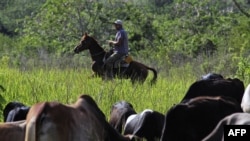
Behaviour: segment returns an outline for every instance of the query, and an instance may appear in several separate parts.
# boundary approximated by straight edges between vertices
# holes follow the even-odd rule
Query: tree
[[[233,1],[236,6],[240,11],[240,12],[249,18],[250,18],[250,14],[245,11],[236,0],[233,0]]]

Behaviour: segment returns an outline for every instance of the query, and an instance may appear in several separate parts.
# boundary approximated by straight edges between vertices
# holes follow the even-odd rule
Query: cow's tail
[[[36,141],[36,117],[32,117],[28,123],[26,127],[25,140],[26,141]]]
[[[145,66],[147,69],[152,71],[153,73],[153,79],[151,81],[151,85],[155,84],[157,79],[157,71],[153,68],[146,66]]]
[[[39,103],[31,107],[26,118],[27,125],[26,128],[25,137],[25,141],[34,141],[38,140],[36,139],[38,135],[37,134],[37,130],[36,132],[37,126],[36,128],[37,120],[38,120],[47,104],[46,102],[44,103]]]

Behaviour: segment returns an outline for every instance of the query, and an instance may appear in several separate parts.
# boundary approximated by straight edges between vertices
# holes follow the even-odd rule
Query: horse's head
[[[91,37],[86,34],[88,33],[85,33],[82,38],[79,45],[76,46],[74,50],[75,53],[78,53],[85,50],[89,49],[93,42],[95,42],[95,40]]]

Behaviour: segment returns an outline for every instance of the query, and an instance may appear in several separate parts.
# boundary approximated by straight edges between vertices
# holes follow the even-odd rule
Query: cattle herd
[[[78,97],[77,101],[73,104],[68,105],[57,102],[43,102],[35,104],[30,107],[18,102],[9,102],[5,107],[3,113],[4,119],[4,123],[0,123],[0,141],[121,141],[140,140],[144,139],[148,141],[154,141],[158,140],[163,141],[224,141],[224,125],[250,125],[250,84],[245,88],[243,82],[237,78],[233,79],[225,79],[222,75],[210,73],[195,82],[190,86],[182,100],[168,109],[166,115],[150,109],[146,109],[137,113],[132,104],[126,101],[119,101],[112,105],[109,120],[107,120],[105,115],[100,109],[97,104],[91,96],[84,94]]]

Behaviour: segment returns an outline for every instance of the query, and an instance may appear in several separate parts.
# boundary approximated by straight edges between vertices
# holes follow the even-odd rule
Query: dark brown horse
[[[94,73],[94,75],[99,76],[104,76],[106,70],[104,66],[104,59],[109,57],[111,54],[110,52],[106,52],[98,43],[93,37],[87,35],[87,33],[85,33],[82,38],[79,45],[76,46],[74,50],[75,53],[78,53],[85,50],[89,50],[92,60],[93,60],[92,69]],[[139,82],[143,83],[146,79],[148,75],[148,70],[151,70],[154,74],[154,76],[152,80],[151,79],[151,84],[155,83],[157,78],[157,73],[155,69],[153,68],[151,68],[141,63],[135,61],[131,61],[128,67],[124,67],[114,68],[114,71],[113,71],[116,77],[121,78],[130,78],[133,84],[135,82]]]

